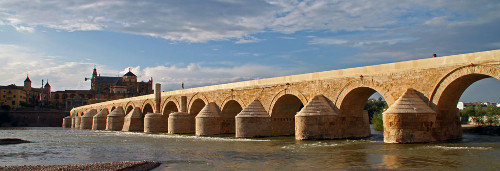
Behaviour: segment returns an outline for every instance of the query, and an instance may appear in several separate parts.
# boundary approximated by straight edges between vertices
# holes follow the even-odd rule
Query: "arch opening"
[[[374,118],[373,125],[374,123],[374,128],[378,131],[383,131],[382,112],[388,108],[387,103],[384,97],[374,89],[369,87],[359,87],[350,91],[345,97],[342,101],[340,105],[340,115],[342,118],[342,122],[345,137],[366,137],[370,135],[371,131],[370,127],[371,119]]]
[[[202,110],[205,105],[205,102],[204,101],[200,99],[196,99],[192,104],[189,111],[189,114],[193,116],[193,118]]]
[[[458,104],[461,99],[467,98],[472,99],[473,95],[475,100],[482,99],[478,101],[466,100],[471,103],[463,105],[462,111],[468,107],[474,108],[474,102],[478,105],[475,109],[482,110],[488,106],[486,105],[479,104],[479,101],[484,102],[485,99],[481,97],[477,97],[477,94],[464,93],[471,87],[476,87],[476,83],[480,83],[484,80],[490,80],[490,86],[497,88],[492,90],[480,90],[482,91],[486,91],[490,93],[497,91],[500,83],[497,79],[489,75],[473,73],[461,76],[452,81],[446,86],[437,100],[436,109],[437,114],[436,121],[436,127],[434,131],[434,135],[437,140],[445,140],[461,138],[462,133],[461,124],[465,124],[469,122],[468,116],[467,118],[465,112],[462,112],[463,118],[461,115],[461,111]],[[476,117],[470,120],[475,120],[477,124],[485,124],[498,122],[498,119],[489,120],[488,117]],[[467,97],[462,97],[466,94]],[[492,105],[491,108],[495,108]]]
[[[176,105],[173,101],[169,101],[165,106],[163,110],[163,115],[168,115],[174,112],[178,112],[178,109]]]
[[[222,121],[221,128],[221,133],[226,134],[236,133],[235,132],[235,116],[242,111],[242,107],[241,106],[238,102],[234,100],[229,100],[224,106],[222,111],[221,112],[221,117]]]
[[[149,113],[154,113],[153,109],[151,105],[151,103],[150,105],[149,103],[145,105],[142,112],[144,116],[145,115]]]
[[[135,108],[132,106],[128,106],[126,110],[126,114],[125,112],[126,115]]]
[[[114,106],[113,106],[110,111],[110,113],[117,108]]]
[[[278,99],[274,105],[271,115],[271,123],[272,131],[274,136],[282,136],[280,135],[286,136],[295,134],[295,116],[304,106],[300,99],[294,95],[289,94],[285,94]]]

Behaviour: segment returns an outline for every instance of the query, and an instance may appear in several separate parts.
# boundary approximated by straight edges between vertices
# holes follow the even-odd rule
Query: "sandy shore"
[[[48,171],[75,170],[81,170],[104,171],[113,171],[118,170],[129,171],[127,170],[134,171],[146,171],[157,167],[162,163],[150,161],[123,161],[121,162],[115,162],[97,163],[83,164],[61,165],[43,165],[21,166],[4,166],[0,167],[0,171],[13,171],[17,170],[21,171],[37,171],[39,170]]]

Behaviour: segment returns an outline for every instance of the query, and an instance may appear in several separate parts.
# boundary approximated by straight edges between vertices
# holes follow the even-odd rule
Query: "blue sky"
[[[84,81],[84,77],[90,77],[94,65],[100,74],[110,76],[121,76],[130,68],[143,81],[153,77],[154,81],[162,83],[164,91],[179,89],[182,81],[189,87],[193,87],[279,76],[428,58],[434,53],[440,56],[500,49],[500,2],[488,0],[429,0],[415,1],[369,0],[333,1],[311,0],[290,1],[274,0],[222,0],[130,1],[122,0],[104,1],[0,0],[0,85],[15,84],[21,85],[28,72],[34,85],[41,84],[42,79],[48,80],[55,90],[76,89],[89,89],[90,83]],[[500,101],[500,80],[486,79],[472,85],[462,98],[462,101]]]

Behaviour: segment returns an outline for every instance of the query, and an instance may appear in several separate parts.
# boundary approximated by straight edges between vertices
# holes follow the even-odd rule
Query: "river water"
[[[150,134],[126,132],[80,130],[57,128],[0,128],[0,138],[18,138],[33,141],[33,143],[0,146],[0,165],[44,165],[123,161],[137,161],[142,160],[159,161],[163,164],[154,170],[297,170],[368,169],[410,169],[433,170],[500,170],[500,137],[480,135],[464,134],[462,140],[453,142],[417,144],[384,144],[382,132],[372,131],[372,136],[366,139],[346,140],[297,141],[292,137],[278,137],[251,139],[240,139],[234,138],[230,135],[215,137],[198,137],[191,135]]]

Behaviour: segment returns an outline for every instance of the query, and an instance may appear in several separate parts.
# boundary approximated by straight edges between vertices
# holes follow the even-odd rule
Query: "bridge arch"
[[[385,99],[388,106],[392,105],[395,102],[391,95],[385,90],[387,89],[382,88],[381,84],[375,81],[371,80],[353,80],[345,85],[339,94],[339,95],[335,101],[335,105],[338,106],[340,116],[343,118],[343,128],[345,137],[366,137],[370,135],[370,124],[368,111],[364,110],[368,100],[371,96],[377,92]],[[390,89],[392,87],[385,87]]]
[[[145,115],[149,113],[153,113],[155,112],[154,109],[155,103],[151,100],[147,99],[149,100],[144,101],[141,108],[142,110],[142,114]]]
[[[198,93],[191,97],[191,98],[188,103],[189,105],[188,111],[190,115],[196,116],[201,110],[205,105],[206,104],[208,103],[208,99],[202,94],[200,93]]]
[[[378,92],[386,101],[388,105],[389,106],[393,104],[395,100],[391,95],[386,89],[389,89],[391,88],[389,87],[385,88],[382,88],[381,84],[375,81],[371,80],[354,80],[349,82],[342,88],[340,93],[339,94],[336,99],[332,99],[332,102],[340,109],[342,108],[342,104],[345,102],[346,98],[351,93],[356,89],[363,91],[361,90],[367,91],[365,92],[357,92],[361,93],[366,96],[368,94],[369,94],[363,102],[362,104],[364,104],[373,93]],[[364,88],[362,89],[358,89],[359,88]]]
[[[117,107],[113,105],[111,108],[110,113],[117,108]]]
[[[495,66],[487,65],[472,65],[464,66],[460,67],[453,70],[444,76],[435,87],[430,99],[430,101],[434,107],[442,107],[446,106],[448,107],[452,106],[456,108],[456,103],[457,105],[459,99],[462,94],[469,86],[475,82],[483,79],[492,77],[500,80],[500,68]]]
[[[295,135],[295,115],[303,108],[306,103],[307,105],[307,99],[300,92],[287,90],[285,89],[279,93],[273,100],[272,106],[270,112],[271,110],[271,120],[272,136],[280,136]]]
[[[129,103],[128,101],[124,107],[125,111],[125,114],[127,114],[135,108],[136,106],[132,101],[129,101]]]
[[[435,87],[430,99],[431,105],[437,111],[436,122],[433,135],[438,140],[456,139],[461,138],[462,133],[459,115],[459,111],[457,108],[457,104],[464,91],[471,85],[477,81],[487,78],[495,78],[500,80],[500,68],[495,66],[483,65],[470,65],[459,67],[453,70],[444,76]]]
[[[235,133],[235,116],[243,110],[242,105],[242,103],[232,99],[225,102],[224,103],[222,107],[221,114],[222,123],[221,124],[221,133]]]
[[[163,102],[163,106],[161,107],[162,113],[163,115],[167,115],[173,112],[178,112],[179,110],[179,103],[177,99],[173,97],[167,97]]]

